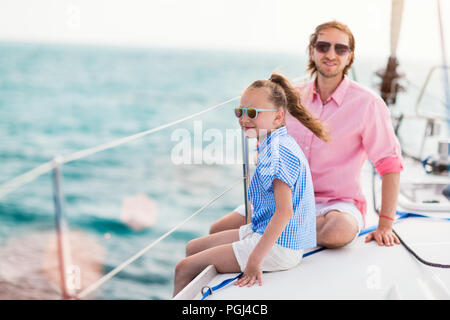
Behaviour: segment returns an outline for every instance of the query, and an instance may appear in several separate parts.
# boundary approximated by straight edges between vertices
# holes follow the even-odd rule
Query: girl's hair
[[[285,76],[273,72],[269,80],[258,80],[252,83],[247,89],[252,89],[263,88],[267,89],[270,101],[277,107],[281,107],[286,110],[319,138],[325,142],[329,141],[328,133],[323,124],[320,120],[316,118],[302,105],[300,95],[297,90],[293,87]]]

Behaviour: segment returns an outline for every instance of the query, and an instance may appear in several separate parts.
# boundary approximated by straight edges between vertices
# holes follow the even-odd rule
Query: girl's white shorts
[[[261,267],[261,271],[277,271],[286,270],[296,266],[300,263],[303,255],[303,250],[295,250],[287,248],[275,243],[271,249],[262,260]],[[258,233],[252,231],[251,224],[240,226],[239,233],[239,239],[241,240],[232,243],[233,250],[242,272],[244,271],[250,255],[262,236]]]

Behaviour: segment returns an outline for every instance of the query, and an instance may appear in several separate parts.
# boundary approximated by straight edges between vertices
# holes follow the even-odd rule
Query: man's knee
[[[332,249],[333,248],[337,248],[342,247],[348,244],[353,240],[355,235],[350,236],[346,235],[339,234],[330,230],[329,231],[321,232],[318,236],[317,243],[321,246]]]
[[[318,229],[317,237],[317,241],[319,245],[329,248],[336,248],[344,246],[350,243],[355,237],[358,231],[358,224],[355,218],[349,214],[337,211],[332,211],[326,214],[325,221],[319,231]]]

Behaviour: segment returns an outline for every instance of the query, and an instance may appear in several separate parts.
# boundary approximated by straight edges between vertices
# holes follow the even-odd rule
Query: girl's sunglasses
[[[258,109],[251,107],[246,108],[242,107],[238,107],[234,110],[237,118],[242,118],[244,114],[245,113],[249,119],[254,119],[257,117],[258,113],[258,112],[269,111],[278,111],[278,109]]]
[[[331,46],[331,43],[329,42],[322,41],[318,41],[314,46],[319,53],[326,53],[330,50]],[[345,45],[346,44],[335,43],[334,46],[335,53],[340,56],[347,54],[350,50],[349,46]]]

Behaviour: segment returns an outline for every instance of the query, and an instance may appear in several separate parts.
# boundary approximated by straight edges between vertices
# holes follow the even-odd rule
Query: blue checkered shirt
[[[296,250],[316,247],[316,224],[314,190],[308,162],[295,140],[287,134],[286,126],[284,126],[271,132],[258,146],[258,163],[250,184],[248,194],[249,200],[253,206],[252,231],[263,234],[276,209],[276,204],[272,186],[274,179],[278,179],[289,185],[292,192],[293,216],[275,243],[284,247]]]

